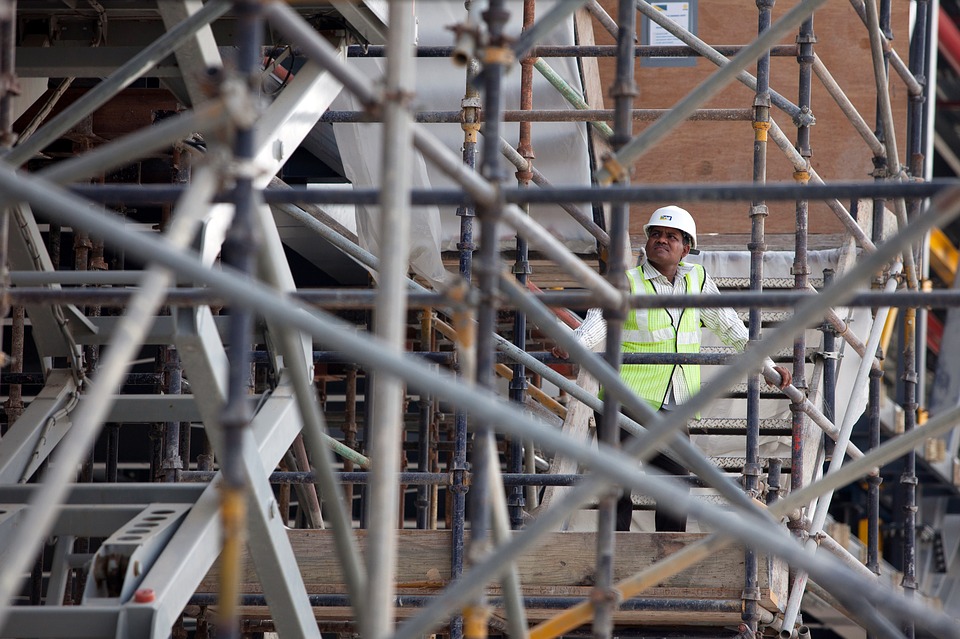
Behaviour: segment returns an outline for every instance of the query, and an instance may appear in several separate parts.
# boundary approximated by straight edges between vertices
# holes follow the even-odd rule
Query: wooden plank
[[[731,625],[736,626],[740,623],[740,613],[671,611],[629,611],[619,610],[614,613],[614,623],[619,625],[642,626],[688,626],[710,627]],[[349,621],[354,619],[352,608],[338,607],[313,607],[314,616],[319,622]],[[239,613],[242,618],[268,620],[271,616],[268,608],[245,606],[239,609]],[[539,623],[556,615],[558,610],[536,609],[527,609],[527,620],[531,623]],[[402,620],[412,617],[421,611],[419,607],[399,607],[395,609],[396,620]],[[495,608],[492,612],[491,625],[503,627],[506,612]],[[206,613],[216,615],[216,607],[209,607]],[[188,614],[197,614],[188,609]]]
[[[590,108],[600,110],[604,109],[604,86],[601,82],[600,70],[597,58],[584,57],[580,59],[584,92],[584,98]],[[596,44],[594,36],[594,21],[587,9],[581,8],[575,14],[574,21],[577,44],[581,46],[591,46]],[[592,141],[594,150],[593,164],[595,169],[599,168],[603,156],[611,151],[608,140],[592,126],[588,126],[588,131]]]
[[[561,432],[583,443],[588,446],[592,445],[589,429],[589,422],[593,414],[593,410],[581,402],[571,397],[567,409],[566,417],[561,428]],[[569,457],[557,454],[551,461],[547,474],[574,474],[579,472],[579,466],[577,461]],[[540,504],[534,514],[545,511],[570,490],[568,486],[545,486]],[[599,386],[598,381],[581,367],[576,382],[588,394],[594,395],[598,392]]]
[[[525,596],[589,596],[593,582],[596,541],[594,533],[568,532],[547,535],[516,563]],[[399,534],[399,551],[397,571],[398,591],[405,594],[431,594],[446,586],[450,575],[451,531],[401,530]],[[743,586],[743,551],[732,547],[673,577],[644,593],[643,597],[672,597],[698,599],[739,599]],[[295,529],[288,532],[307,591],[312,594],[345,593],[332,531]],[[616,551],[614,561],[614,581],[623,580],[655,562],[706,536],[700,533],[646,533],[624,532],[616,534]],[[774,611],[785,600],[787,568],[782,562],[761,556],[759,582],[762,606]],[[249,557],[245,556],[241,581],[245,593],[260,593],[259,581]],[[217,570],[216,566],[198,587],[197,592],[215,592],[217,588]],[[355,532],[361,552],[365,548],[366,532],[361,530]],[[499,589],[491,586],[489,593],[496,595]]]

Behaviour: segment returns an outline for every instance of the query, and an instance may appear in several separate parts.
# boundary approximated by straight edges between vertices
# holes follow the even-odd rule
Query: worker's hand
[[[566,359],[569,357],[569,353],[562,348],[558,344],[551,349],[551,353],[556,357],[560,359]]]
[[[781,383],[778,387],[782,390],[784,389],[792,383],[792,375],[790,371],[782,366],[776,365],[772,368],[781,376]]]

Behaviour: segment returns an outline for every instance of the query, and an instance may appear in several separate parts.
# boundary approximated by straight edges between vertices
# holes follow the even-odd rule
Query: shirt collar
[[[644,279],[651,280],[661,278],[665,281],[667,281],[665,276],[661,273],[650,263],[645,258],[641,265],[641,269]],[[677,277],[684,278],[693,268],[693,266],[682,261],[678,264]]]

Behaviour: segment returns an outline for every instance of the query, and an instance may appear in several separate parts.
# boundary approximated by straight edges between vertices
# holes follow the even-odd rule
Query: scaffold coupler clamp
[[[450,489],[453,494],[466,494],[469,490],[471,481],[470,466],[469,462],[461,464],[454,461],[450,474]]]
[[[465,97],[461,100],[461,109],[460,114],[461,128],[464,132],[465,136],[464,143],[477,143],[477,137],[481,127],[482,111],[482,101],[479,97],[473,96]]]
[[[809,127],[816,124],[816,118],[815,116],[808,106],[802,106],[799,110],[796,116],[793,118],[793,122],[796,127]]]
[[[452,62],[458,66],[466,66],[470,61],[475,59],[477,47],[481,37],[479,25],[467,22],[446,27],[455,34],[455,44],[451,56]]]
[[[483,48],[483,61],[484,65],[490,65],[495,64],[503,66],[506,70],[516,62],[516,56],[513,50],[506,46],[488,46]]]
[[[606,171],[609,176],[608,180],[604,180],[607,184],[612,183],[625,183],[629,178],[629,169],[621,163],[615,154],[607,152],[602,159],[602,168]]]

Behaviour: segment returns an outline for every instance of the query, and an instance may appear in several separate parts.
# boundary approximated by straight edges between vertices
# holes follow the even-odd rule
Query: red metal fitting
[[[134,597],[134,601],[137,603],[150,603],[155,601],[156,597],[155,590],[148,588],[139,589],[135,592]]]

